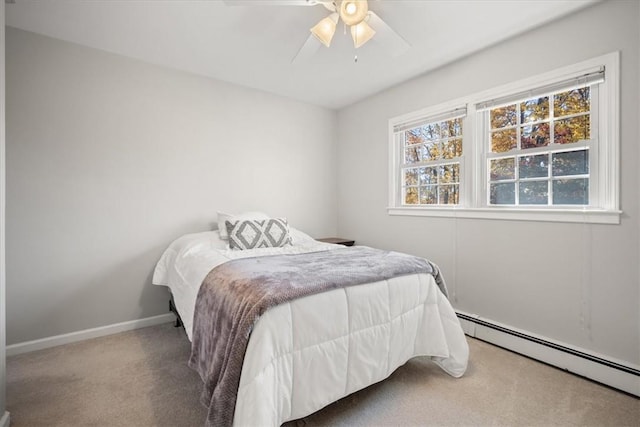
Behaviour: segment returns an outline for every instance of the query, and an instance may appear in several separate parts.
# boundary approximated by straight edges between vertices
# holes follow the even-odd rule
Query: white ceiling
[[[593,0],[370,0],[369,7],[412,45],[405,54],[394,57],[373,40],[358,50],[358,63],[354,62],[354,49],[349,35],[345,35],[340,26],[329,49],[324,47],[309,60],[292,64],[291,60],[309,35],[309,28],[329,13],[320,5],[310,7],[265,5],[263,0],[256,0],[248,5],[230,6],[220,0],[15,0],[15,4],[6,4],[6,23],[11,26],[157,64],[243,85],[329,108],[341,108],[382,90],[508,38],[593,4]]]

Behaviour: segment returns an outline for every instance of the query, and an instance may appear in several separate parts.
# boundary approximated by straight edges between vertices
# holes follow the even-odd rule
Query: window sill
[[[452,207],[387,207],[388,215],[462,218],[532,221],[607,224],[620,224],[621,211],[592,209],[577,210],[565,209],[537,209],[515,208],[474,208]]]

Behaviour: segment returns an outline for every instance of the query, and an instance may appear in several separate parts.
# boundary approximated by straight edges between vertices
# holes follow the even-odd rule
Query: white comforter
[[[271,309],[258,321],[252,333],[243,366],[233,425],[263,425],[278,426],[286,421],[306,416],[339,399],[385,378],[412,357],[420,355],[429,356],[450,375],[458,377],[465,373],[468,356],[468,346],[455,313],[431,275],[419,274],[335,290],[303,298]],[[342,250],[341,246],[317,242],[302,232],[292,229],[293,246],[243,251],[229,250],[216,231],[186,235],[173,242],[160,259],[154,273],[153,284],[169,286],[188,335],[191,340],[193,316],[198,290],[204,278],[213,267],[234,258],[325,250]]]

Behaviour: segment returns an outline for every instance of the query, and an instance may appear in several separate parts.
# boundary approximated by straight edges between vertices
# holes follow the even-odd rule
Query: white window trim
[[[402,187],[400,180],[401,160],[402,151],[401,148],[396,140],[394,128],[399,125],[433,117],[435,118],[443,114],[450,113],[463,107],[467,104],[467,99],[459,99],[440,104],[435,107],[430,107],[394,118],[389,121],[389,202],[390,210],[401,205]],[[455,162],[460,164],[461,172],[465,166],[465,139],[463,133],[463,145],[462,156],[456,158]],[[459,194],[459,200],[462,201],[463,197],[463,188],[465,188],[460,181]],[[466,121],[469,116],[468,110],[462,118],[463,128],[466,127]],[[417,209],[412,206],[405,209]],[[431,209],[434,207],[429,207],[425,209]]]
[[[619,140],[620,90],[619,51],[608,54],[465,97],[390,119],[389,124],[389,205],[387,209],[389,215],[471,218],[509,220],[618,224],[622,213],[619,209],[620,175],[619,170]],[[489,99],[497,99],[508,95],[551,84],[559,80],[605,66],[605,82],[599,85],[598,92],[602,107],[598,112],[598,124],[600,140],[608,142],[598,144],[597,156],[599,160],[598,175],[594,180],[599,187],[600,207],[555,208],[547,206],[538,207],[502,206],[487,207],[485,199],[486,187],[482,126],[476,126],[477,116],[476,105]],[[461,106],[467,105],[467,114],[463,121],[463,151],[461,163],[460,204],[455,206],[403,206],[400,201],[399,152],[393,130],[395,125],[428,116],[436,115]]]

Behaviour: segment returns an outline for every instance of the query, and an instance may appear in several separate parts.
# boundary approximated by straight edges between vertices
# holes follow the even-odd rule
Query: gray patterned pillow
[[[264,220],[243,220],[231,222],[225,220],[225,224],[229,237],[229,245],[231,249],[245,250],[248,249],[270,247],[281,247],[292,244],[287,220],[283,218],[273,218]]]

